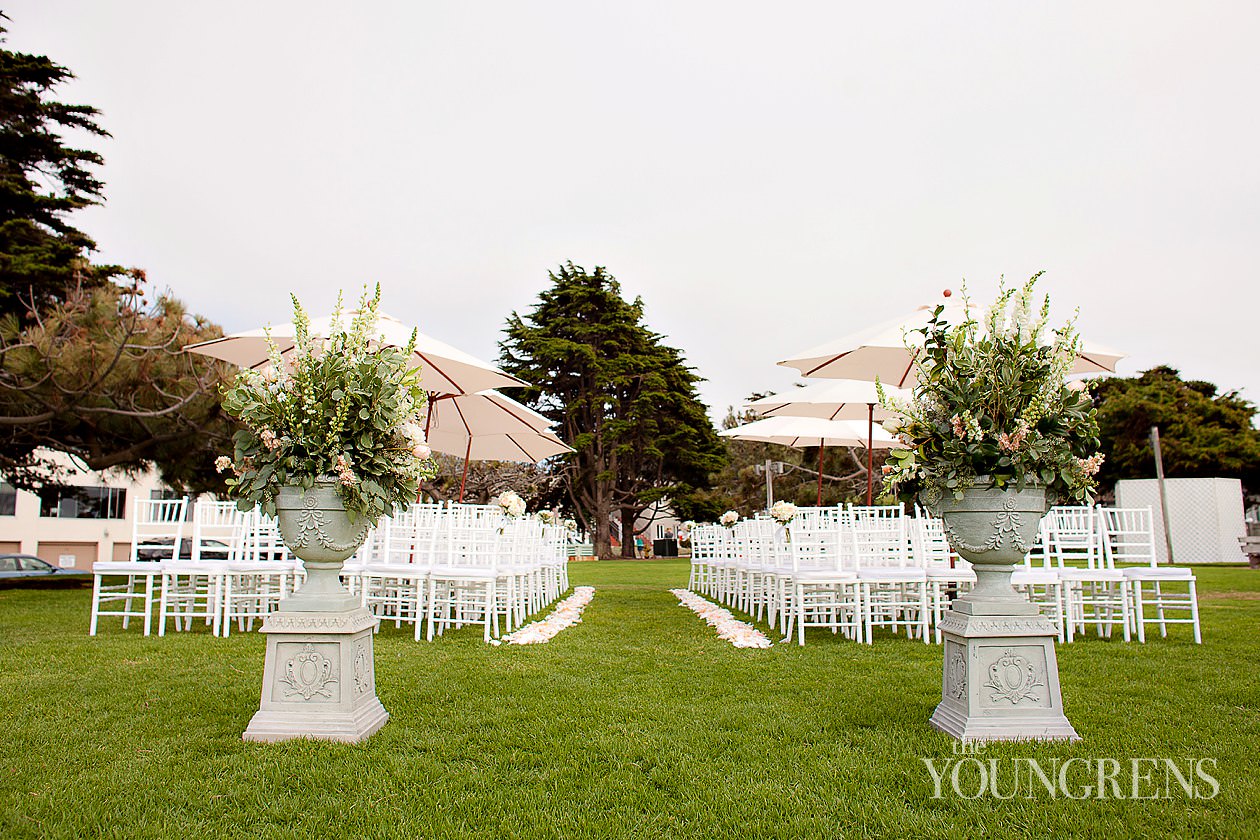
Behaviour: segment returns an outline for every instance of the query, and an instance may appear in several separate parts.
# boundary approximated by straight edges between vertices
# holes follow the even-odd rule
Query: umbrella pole
[[[868,481],[867,506],[872,506],[873,496],[873,404],[868,404]]]
[[[822,492],[823,470],[823,462],[824,452],[823,439],[820,439],[819,454],[818,477],[817,502],[818,507],[822,507]]]
[[[429,392],[427,395],[425,410],[425,441],[427,445],[432,415],[432,402],[435,395]],[[417,487],[416,503],[419,504],[421,502],[423,490],[422,484]]]
[[[471,448],[471,443],[472,439],[470,434],[466,450],[466,455],[461,482],[459,497],[459,503],[463,503],[468,472]]]

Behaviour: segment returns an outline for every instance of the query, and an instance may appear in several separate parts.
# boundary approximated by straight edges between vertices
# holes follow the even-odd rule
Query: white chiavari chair
[[[488,641],[498,634],[497,590],[499,550],[505,518],[496,506],[476,506],[454,505],[446,511],[445,537],[441,554],[430,571],[427,588],[427,639],[431,642],[435,634],[440,635],[447,629],[479,624],[484,626],[484,640]],[[496,511],[480,510],[487,507],[495,507]]]
[[[1065,611],[1067,616],[1067,639],[1071,642],[1076,632],[1084,632],[1086,625],[1093,622],[1099,637],[1110,637],[1114,626],[1121,625],[1124,641],[1130,641],[1131,625],[1129,590],[1122,572],[1114,567],[1110,558],[1101,548],[1099,518],[1093,506],[1055,506],[1048,513],[1047,544],[1060,578],[1064,584]]]
[[[240,514],[237,534],[232,543],[232,549],[223,574],[223,599],[221,632],[225,636],[230,635],[234,623],[239,631],[251,631],[255,623],[278,609],[281,601],[296,588],[298,562],[289,556],[274,520],[264,516],[258,507]]]
[[[942,521],[917,508],[916,515],[908,521],[912,560],[914,565],[922,567],[926,572],[932,624],[935,629],[934,637],[937,644],[942,643],[942,632],[939,625],[945,611],[953,599],[970,589],[976,581],[976,576],[969,563],[956,555],[951,550],[946,537]]]
[[[798,644],[804,646],[806,627],[822,627],[835,633],[842,632],[851,639],[861,639],[863,624],[862,587],[857,574],[853,556],[847,552],[845,534],[846,523],[840,518],[806,516],[799,524],[795,518],[788,525],[788,545],[791,561],[790,574],[780,576],[780,591],[791,591],[783,612],[786,617],[784,628],[786,641],[790,639],[795,627]]]
[[[99,617],[121,617],[123,628],[128,628],[130,618],[142,618],[144,636],[151,633],[155,583],[161,580],[164,561],[173,561],[178,557],[184,533],[187,499],[168,500],[138,499],[134,505],[132,535],[129,559],[125,561],[98,561],[93,565],[94,580],[89,635],[96,635]]]
[[[1158,566],[1152,512],[1149,507],[1139,508],[1100,508],[1098,512],[1100,519],[1103,549],[1112,564],[1125,564],[1120,570],[1131,591],[1133,607],[1132,616],[1139,642],[1145,643],[1145,628],[1147,624],[1158,624],[1161,637],[1167,637],[1167,624],[1192,624],[1194,642],[1202,643],[1195,575],[1190,568],[1171,566]],[[1170,611],[1186,615],[1180,618],[1168,617]],[[1148,609],[1154,612],[1148,616]]]
[[[867,644],[872,643],[874,627],[887,627],[895,631],[905,627],[907,634],[917,633],[924,643],[929,643],[928,624],[930,613],[926,570],[912,564],[909,556],[904,505],[852,507],[853,520],[849,531],[861,587],[862,604],[865,614],[865,631]]]

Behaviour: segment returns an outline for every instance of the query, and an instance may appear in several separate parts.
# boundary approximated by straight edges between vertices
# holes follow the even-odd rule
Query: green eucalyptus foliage
[[[271,363],[265,373],[244,369],[224,394],[223,408],[245,426],[235,434],[233,458],[219,458],[219,468],[234,471],[227,483],[242,510],[259,504],[265,513],[275,515],[275,499],[281,487],[294,484],[308,490],[318,481],[333,481],[352,518],[361,515],[372,521],[400,506],[415,501],[420,481],[433,475],[436,469],[417,419],[428,399],[419,382],[419,369],[409,366],[416,334],[406,348],[378,346],[372,341],[380,297],[379,284],[373,297],[364,296],[348,330],[340,329],[340,301],[327,339],[310,336],[308,317],[294,296],[296,347],[286,359],[271,342]]]
[[[1079,342],[1073,323],[1053,331],[1053,341],[1045,335],[1050,301],[1045,297],[1039,312],[1033,312],[1032,296],[1038,273],[1019,290],[1003,290],[981,323],[969,317],[963,324],[951,325],[943,320],[940,306],[922,331],[923,346],[916,356],[917,382],[911,403],[882,399],[884,405],[900,412],[903,419],[884,424],[910,444],[908,449],[890,451],[885,469],[893,492],[906,503],[919,499],[932,507],[948,495],[960,500],[965,489],[988,479],[999,487],[1044,486],[1051,501],[1091,501],[1100,462],[1097,415],[1088,393],[1067,387],[1066,377],[1076,358]]]

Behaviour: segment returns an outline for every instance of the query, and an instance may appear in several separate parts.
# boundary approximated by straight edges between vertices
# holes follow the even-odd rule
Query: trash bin
[[[676,539],[657,539],[653,541],[653,549],[655,557],[678,557],[678,543]]]

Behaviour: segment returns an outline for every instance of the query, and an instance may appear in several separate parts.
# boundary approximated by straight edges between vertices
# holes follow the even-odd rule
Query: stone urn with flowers
[[[265,372],[242,370],[224,394],[223,407],[243,424],[234,439],[234,455],[220,457],[216,463],[239,507],[276,518],[284,543],[302,563],[307,579],[265,619],[262,630],[268,637],[261,704],[244,734],[246,740],[271,742],[304,737],[357,743],[378,730],[389,719],[375,692],[373,634],[378,622],[340,580],[343,563],[360,547],[379,517],[415,499],[420,481],[436,469],[418,420],[427,399],[409,362],[413,349],[383,346],[373,340],[380,294],[365,295],[349,326],[342,327],[340,302],[327,336],[311,336],[308,318],[295,297],[295,348],[283,357],[274,343],[270,343],[270,365]]]
[[[1010,584],[1013,572],[1032,546],[1049,503],[1055,499],[1089,503],[1101,460],[1095,411],[1087,393],[1066,387],[1066,377],[1076,360],[1079,343],[1073,324],[1048,333],[1049,298],[1033,306],[1037,274],[1019,289],[1004,289],[982,318],[950,326],[939,308],[916,342],[916,383],[911,402],[882,398],[882,404],[900,415],[890,424],[908,448],[890,451],[886,472],[890,488],[905,502],[919,502],[941,519],[950,547],[971,565],[977,579],[970,591],[955,601],[939,625],[944,635],[942,698],[931,719],[932,726],[962,740],[1075,740],[1079,737],[1063,713],[1055,649],[1058,628]]]

